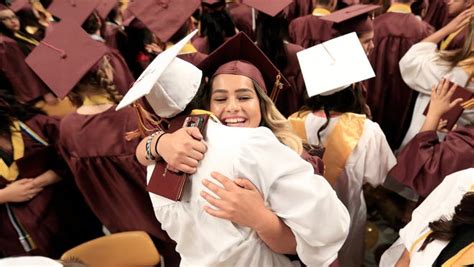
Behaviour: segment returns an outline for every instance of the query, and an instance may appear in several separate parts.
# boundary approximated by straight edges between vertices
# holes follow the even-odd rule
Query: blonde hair
[[[78,83],[74,88],[68,95],[68,97],[74,106],[78,107],[82,105],[84,100],[86,96],[91,95],[105,95],[112,102],[118,104],[123,97],[117,90],[113,82],[113,77],[111,78],[107,73],[113,73],[113,68],[109,61],[108,57],[104,56],[99,62],[96,67],[96,68],[88,72]]]
[[[259,98],[260,106],[262,117],[262,122],[263,126],[270,128],[275,135],[279,140],[282,143],[295,151],[300,155],[303,151],[303,146],[301,138],[296,135],[293,130],[290,123],[278,110],[273,102],[261,88],[254,82],[253,82],[256,93]]]
[[[468,32],[465,38],[465,41],[463,47],[459,49],[448,51],[440,51],[440,58],[450,63],[451,67],[459,66],[460,67],[467,67],[467,71],[469,76],[467,83],[469,83],[474,77],[474,70],[472,66],[473,63],[472,60],[474,57],[473,45],[474,39],[474,17],[471,18],[468,25]]]

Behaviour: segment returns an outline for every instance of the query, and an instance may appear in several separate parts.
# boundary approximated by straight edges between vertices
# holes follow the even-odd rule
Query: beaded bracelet
[[[146,144],[146,159],[149,160],[156,160],[156,157],[153,156],[151,150],[151,144],[153,140],[154,137],[159,134],[163,134],[163,132],[162,131],[158,131],[154,133],[147,137]]]

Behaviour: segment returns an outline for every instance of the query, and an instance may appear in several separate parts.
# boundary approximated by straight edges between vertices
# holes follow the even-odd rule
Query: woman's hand
[[[203,138],[198,128],[194,127],[184,127],[171,134],[166,134],[160,138],[157,147],[157,152],[168,164],[168,169],[172,171],[181,171],[190,174],[196,173],[199,161],[203,159],[206,151],[207,147],[202,140]]]
[[[424,123],[420,131],[420,132],[437,130],[440,124],[441,116],[454,107],[459,104],[463,100],[460,98],[451,101],[451,98],[457,88],[457,84],[453,84],[450,88],[449,86],[450,82],[446,79],[442,79],[437,85],[432,87],[431,101],[427,115]]]
[[[269,211],[265,206],[262,195],[256,187],[247,179],[238,178],[233,181],[221,174],[216,172],[211,173],[211,175],[214,179],[212,182],[206,179],[202,181],[204,186],[205,186],[219,197],[219,199],[204,191],[201,192],[201,196],[210,204],[217,208],[217,209],[212,208],[209,206],[204,207],[205,211],[211,215],[220,218],[229,220],[239,225],[249,227],[253,229],[257,228],[256,222],[258,223],[263,214]]]
[[[448,24],[444,26],[445,29],[448,34],[455,32],[465,27],[469,23],[470,19],[474,14],[474,9],[472,8],[468,8],[470,9],[467,9],[462,12],[448,23]]]
[[[220,198],[217,198],[202,190],[201,195],[207,202],[215,207],[205,206],[204,208],[207,213],[218,218],[229,220],[237,225],[249,227],[254,230],[263,242],[273,251],[280,254],[296,254],[296,240],[294,235],[290,228],[271,210],[266,207],[262,195],[252,182],[248,179],[238,178],[233,181],[219,173],[215,172],[210,174],[216,181],[203,180],[203,184],[210,190]]]
[[[43,190],[43,188],[36,185],[33,179],[22,179],[15,181],[10,184],[4,189],[0,190],[1,194],[1,203],[14,202],[23,202],[28,201],[35,197],[37,194]]]

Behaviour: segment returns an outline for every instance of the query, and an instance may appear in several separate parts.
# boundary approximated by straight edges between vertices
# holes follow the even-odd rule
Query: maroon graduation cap
[[[62,21],[51,26],[51,31],[28,56],[25,61],[30,67],[48,86],[59,98],[64,98],[74,87],[87,72],[105,55],[108,50],[105,45],[92,39],[78,24],[70,21]]]
[[[266,0],[243,0],[242,3],[256,9],[261,12],[273,17],[275,16],[282,11],[294,1],[292,0],[274,0],[270,1]]]
[[[253,42],[245,33],[240,32],[234,36],[219,47],[197,66],[203,71],[203,75],[211,78],[217,74],[232,74],[246,76],[254,80],[275,102],[278,96],[279,90],[290,88],[290,84],[283,76],[277,68],[268,58]],[[278,90],[273,91],[274,88]]]
[[[358,34],[373,31],[373,22],[370,13],[381,7],[378,5],[373,5],[357,4],[336,11],[328,15],[321,17],[321,19],[328,21],[333,22],[333,27],[342,35],[353,32],[355,32]]]
[[[51,3],[48,10],[51,14],[59,18],[63,21],[67,20],[70,21],[70,20],[81,25],[93,12],[97,8],[98,4],[97,0],[56,0]]]
[[[178,31],[197,9],[200,4],[200,0],[177,0],[167,1],[145,0],[131,0],[129,4],[128,9],[136,18],[146,25],[148,29],[154,33],[162,42],[166,42]]]

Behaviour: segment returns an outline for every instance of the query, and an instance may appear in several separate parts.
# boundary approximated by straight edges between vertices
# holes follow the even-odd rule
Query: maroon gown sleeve
[[[398,164],[391,170],[390,175],[407,186],[413,189],[421,196],[426,197],[435,187],[439,185],[446,176],[452,173],[468,168],[474,167],[474,127],[470,126],[465,128],[460,128],[448,133],[444,140],[440,142],[437,135],[434,131],[423,132],[416,135],[400,152],[397,157]]]
[[[41,97],[46,93],[50,92],[48,88],[34,72],[29,67],[25,62],[25,55],[17,43],[13,40],[0,34],[0,67],[2,74],[9,82],[16,97],[21,101],[28,102]]]
[[[306,151],[308,150],[303,150],[303,153],[301,154],[301,158],[311,164],[314,170],[314,173],[322,176],[324,173],[325,167],[323,162],[321,158],[317,156],[313,155],[311,155]]]

